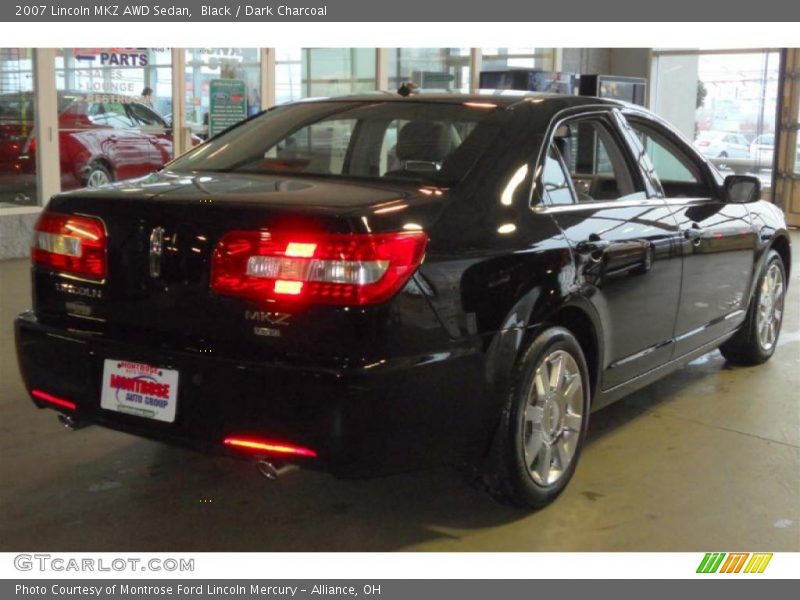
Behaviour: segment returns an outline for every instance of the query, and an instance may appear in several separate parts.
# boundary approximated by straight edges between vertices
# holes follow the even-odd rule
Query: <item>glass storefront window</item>
[[[171,119],[172,95],[171,49],[163,48],[66,48],[57,50],[55,62],[61,170],[61,188],[66,190],[87,186],[96,187],[113,181],[142,176],[161,168],[173,155]]]
[[[36,168],[35,160],[31,160],[31,148],[35,143],[33,136],[34,120],[33,69],[33,50],[24,48],[0,48],[0,208],[34,205],[37,203]]]
[[[376,86],[375,74],[376,64],[375,50],[367,48],[280,48],[276,50],[276,102],[280,104],[306,97],[336,96],[374,90]]]
[[[236,104],[236,118],[224,120],[226,126],[240,118],[253,115],[261,110],[261,71],[260,50],[256,48],[194,48],[186,50],[186,123],[194,135],[204,139],[208,136],[210,119],[217,118],[217,114],[211,115],[210,110],[212,105],[211,92],[213,86],[221,99],[228,103]],[[242,89],[241,100],[237,99],[238,93],[225,95],[221,85],[212,82],[225,79],[226,89]],[[219,131],[221,127],[214,127],[215,131]],[[219,119],[227,118],[224,114]]]
[[[759,177],[766,191],[772,186],[772,171],[775,148],[775,128],[779,82],[779,52],[668,52],[660,53],[655,51],[652,109],[678,127],[689,139],[694,141],[695,147],[717,165],[723,175],[733,173],[752,174]]]
[[[389,90],[397,90],[403,83],[412,82],[422,91],[442,91],[469,92],[470,86],[470,48],[392,48],[387,50],[388,56]]]
[[[550,48],[482,48],[482,70],[498,71],[518,68],[552,70],[554,63],[554,50]]]

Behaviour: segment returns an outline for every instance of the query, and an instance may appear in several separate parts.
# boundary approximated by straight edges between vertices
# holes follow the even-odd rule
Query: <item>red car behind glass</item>
[[[113,181],[142,176],[159,169],[172,157],[173,144],[171,127],[164,118],[145,105],[119,97],[111,97],[112,101],[94,101],[98,98],[78,92],[58,92],[61,187],[66,190],[87,186],[94,187]],[[32,204],[36,203],[35,184],[35,159],[36,141],[33,135],[33,93],[0,94],[0,202],[12,202],[16,204]]]

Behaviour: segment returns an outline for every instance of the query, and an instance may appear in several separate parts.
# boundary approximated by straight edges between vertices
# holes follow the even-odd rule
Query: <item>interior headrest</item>
[[[563,137],[554,137],[553,140],[556,147],[564,161],[568,165],[570,164],[571,160],[569,143],[567,139]]]
[[[395,156],[402,161],[421,161],[441,163],[451,151],[451,143],[447,127],[441,123],[426,121],[413,121],[408,123],[399,130]]]

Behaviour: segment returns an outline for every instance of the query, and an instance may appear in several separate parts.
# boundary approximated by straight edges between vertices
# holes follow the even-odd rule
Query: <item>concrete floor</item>
[[[800,238],[794,235],[795,263],[779,350],[768,364],[754,368],[728,368],[717,351],[703,357],[682,371],[592,416],[589,442],[573,480],[557,503],[533,515],[496,504],[488,497],[470,488],[453,470],[441,469],[368,481],[338,481],[326,475],[295,470],[273,485],[260,478],[250,464],[221,458],[210,458],[95,427],[72,433],[60,428],[52,411],[36,411],[28,400],[17,372],[11,324],[12,317],[30,304],[26,261],[0,262],[0,545],[0,550],[101,551],[270,551],[293,550],[605,551],[800,550]]]

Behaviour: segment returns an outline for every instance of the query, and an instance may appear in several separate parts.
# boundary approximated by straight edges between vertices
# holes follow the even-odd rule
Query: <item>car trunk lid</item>
[[[259,353],[274,351],[282,353],[308,351],[310,340],[319,340],[349,322],[352,336],[352,317],[346,307],[311,306],[217,295],[209,287],[214,248],[225,233],[234,230],[310,230],[331,233],[360,233],[402,230],[402,223],[393,211],[376,214],[382,207],[402,205],[420,228],[436,216],[441,198],[418,193],[415,185],[357,185],[353,183],[256,175],[250,176],[206,173],[189,175],[165,173],[133,182],[122,182],[112,187],[78,191],[54,197],[48,210],[62,213],[88,215],[101,219],[107,230],[107,277],[103,283],[70,279],[45,269],[34,269],[35,308],[41,319],[115,337],[133,338],[214,351],[229,345],[241,353],[249,346],[256,346]]]

